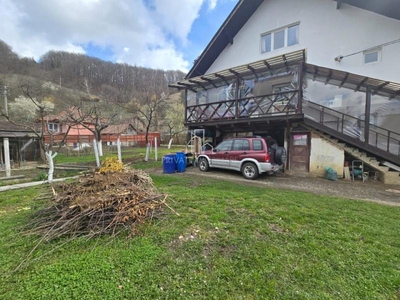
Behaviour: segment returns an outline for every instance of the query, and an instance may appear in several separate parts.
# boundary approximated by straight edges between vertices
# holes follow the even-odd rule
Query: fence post
[[[158,159],[158,154],[157,149],[158,151],[157,142],[157,137],[154,138],[154,143],[155,157],[155,161],[159,160]]]

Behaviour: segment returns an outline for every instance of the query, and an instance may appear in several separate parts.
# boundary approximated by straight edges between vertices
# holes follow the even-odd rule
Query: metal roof
[[[311,64],[305,64],[307,73],[314,75],[314,79],[318,76],[323,77],[326,85],[331,81],[336,81],[335,85],[339,84],[340,87],[344,87],[356,90],[357,91],[366,89],[366,87],[371,87],[373,95],[378,93],[380,94],[389,97],[389,98],[400,97],[400,84],[393,82],[381,80],[360,75],[354,74],[348,72],[331,69]]]
[[[233,44],[233,39],[236,35],[259,7],[263,2],[265,0],[240,0],[227,18],[199,57],[195,61],[193,66],[186,76],[186,79],[205,74],[210,67],[229,43]],[[354,6],[359,8],[377,13],[395,19],[400,20],[400,0],[332,0],[337,2],[337,8],[340,9],[342,3]]]
[[[298,64],[303,62],[305,66],[305,71],[309,74],[313,75],[314,79],[318,77],[324,78],[325,84],[329,83],[356,90],[365,90],[368,85],[372,90],[373,94],[380,94],[391,98],[400,97],[400,83],[391,82],[368,77],[328,68],[306,63],[306,50],[304,49],[282,55],[244,65],[239,66],[214,73],[183,80],[168,86],[179,89],[188,89],[194,91],[197,89],[206,89],[211,85],[234,78],[237,76],[245,76],[266,71]]]
[[[205,88],[203,87],[207,85],[230,79],[238,75],[243,76],[261,72],[263,71],[267,71],[270,69],[276,69],[280,67],[287,67],[291,65],[300,63],[301,61],[305,61],[306,57],[306,50],[304,49],[282,55],[259,61],[252,63],[239,66],[225,70],[219,71],[215,73],[205,75],[183,80],[173,84],[168,85],[174,88],[183,89]]]

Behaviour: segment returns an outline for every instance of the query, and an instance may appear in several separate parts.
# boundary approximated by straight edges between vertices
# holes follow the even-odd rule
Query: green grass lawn
[[[59,164],[95,164],[95,158],[93,152],[89,151],[75,152],[77,151],[70,151],[69,154],[65,153],[60,153],[56,156],[54,160],[56,165]],[[122,160],[129,161],[135,158],[135,163],[144,160],[146,152],[146,148],[134,147],[123,147],[121,152]],[[160,146],[157,150],[158,166],[162,161],[162,157],[166,154],[170,153],[174,153],[178,151],[182,151],[185,146],[176,147],[176,146],[169,149],[165,146]],[[105,155],[99,159],[102,160],[108,157],[118,157],[117,151],[115,145],[111,148],[104,147],[103,154]],[[149,155],[148,163],[156,163],[155,158],[155,149],[153,148]]]
[[[298,192],[246,186],[236,183],[180,174],[169,175],[152,175],[153,179],[160,192],[169,194],[168,203],[180,216],[170,213],[164,218],[142,227],[142,235],[131,239],[121,236],[113,240],[106,237],[91,240],[77,239],[63,245],[64,240],[40,244],[18,271],[13,272],[36,245],[37,239],[22,236],[19,231],[39,204],[31,198],[42,192],[39,188],[0,193],[0,299],[7,299],[378,299],[400,299],[400,208]]]

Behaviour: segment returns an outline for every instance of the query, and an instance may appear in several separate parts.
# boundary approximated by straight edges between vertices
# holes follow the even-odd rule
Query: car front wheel
[[[242,174],[244,177],[245,178],[251,180],[256,179],[258,176],[259,175],[257,167],[254,163],[252,163],[248,162],[250,163],[245,163],[242,168]]]
[[[206,158],[203,157],[199,159],[199,169],[204,172],[207,172],[209,170],[209,166],[208,162]]]

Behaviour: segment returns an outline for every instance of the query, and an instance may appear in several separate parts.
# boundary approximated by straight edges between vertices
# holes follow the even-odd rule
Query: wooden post
[[[154,138],[154,143],[155,157],[155,161],[158,161],[158,152],[157,141],[157,137]]]

